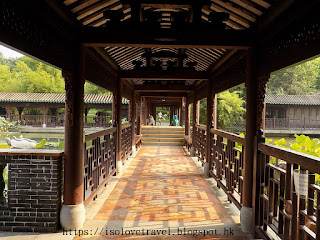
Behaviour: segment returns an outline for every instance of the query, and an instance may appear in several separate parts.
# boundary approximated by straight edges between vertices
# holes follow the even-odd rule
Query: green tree
[[[18,60],[18,58],[5,58],[1,52],[0,53],[0,65],[4,65],[8,66],[11,71],[13,69],[15,65]]]
[[[32,58],[25,56],[18,58],[4,58],[3,54],[0,51],[0,92],[18,92],[41,93],[64,93],[64,80],[62,76],[61,70],[58,69]],[[90,83],[86,81],[85,88],[85,94],[110,94],[110,92],[104,89]]]
[[[200,100],[200,110],[199,123],[205,125],[207,124],[207,98],[203,98],[205,99]]]
[[[223,92],[218,94],[217,99],[218,100],[217,105],[217,118],[218,126],[222,128],[236,124],[238,122],[243,121],[243,116],[245,112],[245,108],[243,107],[244,101],[243,99],[239,97],[239,92],[237,91],[229,92],[231,91],[225,91]]]
[[[275,73],[271,74],[269,82],[267,86],[267,94],[284,95],[307,95],[317,93],[320,89],[320,58],[316,58],[316,59],[282,70]]]
[[[102,94],[107,95],[112,93],[102,88],[88,82],[86,82],[84,86],[84,93],[87,94]]]

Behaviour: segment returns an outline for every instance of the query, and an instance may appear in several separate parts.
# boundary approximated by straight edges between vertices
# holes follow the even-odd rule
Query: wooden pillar
[[[196,130],[196,126],[199,122],[199,107],[200,105],[194,93],[193,98],[193,127],[192,132],[193,130],[192,139],[192,148],[191,146],[190,154],[191,156],[195,156],[195,142]]]
[[[253,180],[254,148],[254,141],[256,134],[257,112],[256,106],[257,102],[257,83],[255,63],[255,53],[254,49],[250,48],[247,53],[247,68],[246,91],[247,95],[246,112],[246,130],[245,139],[244,162],[243,184],[242,199],[242,206],[240,218],[242,230],[245,232],[251,232],[252,226],[252,216]]]
[[[258,157],[259,152],[258,151],[258,144],[265,141],[264,135],[262,129],[264,129],[265,109],[265,97],[266,85],[269,80],[270,76],[266,75],[258,78],[256,97],[257,95],[256,104],[256,117],[257,121],[255,126],[256,134],[254,144],[254,154],[253,177],[253,199],[252,203],[253,215],[253,222],[251,230],[252,237],[255,233],[255,225],[257,225],[260,220],[258,218],[259,214],[257,213],[261,207],[260,204],[260,197],[262,193],[261,190],[261,163]]]
[[[23,120],[22,119],[21,114],[22,116],[22,112],[24,108],[25,107],[17,107],[18,112],[19,116],[19,121]]]
[[[211,126],[215,129],[217,129],[217,94],[214,94],[213,111],[213,126]]]
[[[155,127],[157,123],[156,114],[156,106],[154,104],[150,104],[151,114],[154,118],[154,125]]]
[[[190,134],[190,106],[188,102],[188,100],[186,97],[185,106],[185,135],[189,136]]]
[[[263,106],[262,119],[262,125],[261,127],[263,131],[263,136],[265,136],[265,127],[266,111],[266,103],[264,98],[263,102]],[[288,109],[287,107],[286,119],[288,119],[288,126],[290,130],[290,121],[289,116]]]
[[[214,117],[213,114],[214,101],[215,97],[212,95],[212,91],[211,86],[212,86],[211,81],[213,80],[208,80],[207,93],[207,119],[206,132],[207,130],[206,140],[207,144],[206,149],[206,162],[204,168],[204,172],[205,176],[209,177],[209,172],[211,164],[211,145],[212,139],[211,137],[212,135],[210,131],[213,126]]]
[[[117,101],[116,103],[117,99],[116,98],[116,93],[113,93],[112,98],[112,124],[115,128],[116,126],[116,122],[117,118],[116,107],[117,103],[116,105]]]
[[[132,104],[132,100],[129,100],[129,102],[126,106],[125,104],[122,109],[124,109],[125,105],[127,108],[127,114],[126,119],[127,117],[128,122],[131,122],[132,117],[133,119]]]
[[[132,127],[131,125],[132,142],[132,155],[136,154],[135,153],[135,140],[134,142],[135,138],[135,129],[136,113],[136,91],[131,92],[133,93],[132,96],[132,100],[130,101],[131,113],[131,121]]]
[[[12,106],[11,105],[7,105],[5,108],[6,110],[6,114],[7,120],[8,118],[10,122],[12,119],[12,113],[11,115],[12,111]]]
[[[84,110],[85,119],[84,117],[85,125],[87,124],[87,116],[90,109],[86,108]]]
[[[174,111],[174,106],[172,106],[174,105],[170,106],[170,117],[169,115],[170,119],[170,124],[171,126],[173,119],[173,117],[174,113],[173,115]]]
[[[142,97],[141,106],[142,116],[142,120],[141,124],[142,122],[145,126],[146,124],[146,119],[148,116],[146,110],[146,108],[145,97]]]
[[[142,122],[141,117],[142,119],[142,113],[141,98],[139,95],[138,99],[137,110],[137,135],[141,135],[141,126]]]
[[[196,108],[196,117],[197,115],[196,121],[197,119],[196,124],[198,124],[200,123],[200,101],[201,100],[197,101]]]
[[[116,115],[117,133],[117,138],[116,163],[117,173],[121,173],[122,172],[122,168],[121,149],[121,141],[122,143],[121,135],[122,131],[121,127],[122,115],[122,88],[121,79],[118,79],[117,83],[116,102]]]
[[[65,159],[64,166],[64,202],[61,209],[60,217],[60,221],[63,228],[68,229],[81,228],[85,219],[85,211],[83,203],[84,197],[84,155],[83,122],[84,100],[85,67],[85,47],[80,44],[74,44],[72,51],[74,67],[71,73],[63,71],[63,75],[65,79],[66,100],[65,103],[65,144],[64,155]]]
[[[43,105],[42,110],[42,123],[43,125],[41,126],[46,127],[47,122],[46,117],[47,119],[47,106],[45,105]]]
[[[183,100],[182,98],[180,103],[179,110],[179,120],[180,126],[183,126],[183,115],[182,111],[183,109]]]

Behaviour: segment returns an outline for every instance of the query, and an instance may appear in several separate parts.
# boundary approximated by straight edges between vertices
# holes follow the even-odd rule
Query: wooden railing
[[[278,130],[295,129],[319,129],[320,127],[320,120],[315,120],[309,119],[303,118],[305,119],[301,119],[281,118],[266,118],[265,121],[265,127],[267,130],[280,129]]]
[[[319,184],[320,162],[319,158],[267,144],[263,143],[259,143],[258,148],[256,182],[257,185],[255,213],[255,232],[264,238],[270,239],[269,233],[272,232],[277,235],[282,239],[320,239],[320,189]],[[294,184],[293,171],[297,169],[308,174],[307,193],[305,197],[298,195]]]
[[[211,129],[211,138],[213,139],[211,147],[211,158],[210,175],[214,177],[217,182],[218,187],[220,187],[224,190],[227,195],[229,200],[232,201],[240,210],[241,206],[242,200],[241,201],[243,182],[243,159],[244,137],[223,131],[214,129]]]
[[[84,165],[84,197],[85,203],[89,202],[97,197],[97,193],[102,186],[107,182],[108,178],[114,174],[116,170],[116,143],[117,135],[116,128],[114,127],[105,130],[86,135],[85,137],[84,150],[85,148]]]
[[[121,160],[123,161],[127,160],[129,156],[132,152],[132,127],[131,129],[132,124],[130,123],[126,124],[123,124],[121,127]]]
[[[193,143],[194,148],[199,160],[204,164],[206,159],[206,151],[207,147],[206,140],[206,136],[207,132],[206,127],[205,125],[196,125],[195,137]]]
[[[88,116],[85,118],[84,116],[84,127],[110,127],[111,125],[111,116]],[[21,125],[32,126],[42,126],[43,122],[43,116],[41,115],[22,115],[20,118]],[[60,115],[56,116],[46,115],[45,120],[47,127],[51,127],[64,126],[64,115]],[[13,114],[11,119],[17,121],[19,120],[19,116]]]

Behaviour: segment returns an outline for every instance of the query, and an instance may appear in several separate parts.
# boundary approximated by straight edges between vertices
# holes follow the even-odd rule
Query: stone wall
[[[59,151],[27,150],[6,149],[8,150],[0,150],[0,164],[8,164],[9,168],[8,181],[8,196],[7,203],[3,203],[0,207],[0,231],[14,231],[43,232],[56,232],[59,226],[59,214],[61,205],[62,185],[62,170],[63,152]]]

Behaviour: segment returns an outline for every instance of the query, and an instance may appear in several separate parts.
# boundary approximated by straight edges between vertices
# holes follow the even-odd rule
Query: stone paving
[[[93,203],[93,207],[88,206],[86,222],[84,227],[88,232],[85,236],[77,237],[73,239],[248,239],[247,235],[241,232],[239,226],[225,209],[207,182],[202,176],[193,160],[188,156],[183,147],[155,146],[142,147],[138,154],[130,163],[114,184],[113,190],[109,190],[108,197],[99,204]],[[209,236],[203,236],[205,232]]]
[[[184,155],[182,148],[161,146],[163,147],[148,147],[142,148],[138,155],[125,172],[106,202],[94,219],[97,220],[162,221],[203,222],[222,222],[229,223],[232,221],[227,216],[225,211],[218,200],[214,195],[207,183],[202,177],[190,157]]]
[[[223,190],[215,188],[216,184],[213,178],[202,178],[203,169],[196,158],[190,158],[183,147],[150,146],[150,147],[143,146],[135,158],[131,157],[125,163],[123,173],[110,178],[107,186],[98,196],[97,200],[90,203],[86,209],[86,221],[82,229],[75,232],[61,232],[50,234],[0,232],[0,239],[11,240],[19,239],[24,240],[40,240],[103,239],[131,239],[154,240],[171,239],[175,240],[182,239],[233,239],[238,240],[251,239],[251,237],[241,232],[239,222],[239,212],[234,205],[228,202]]]

